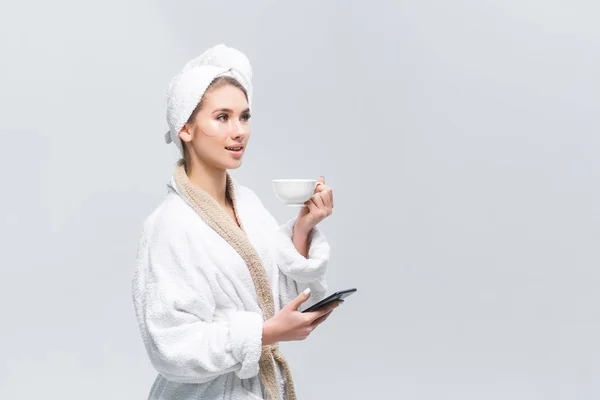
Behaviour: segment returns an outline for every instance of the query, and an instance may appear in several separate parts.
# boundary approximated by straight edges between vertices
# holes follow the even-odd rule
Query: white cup
[[[315,189],[321,182],[315,179],[275,179],[273,182],[273,187],[276,197],[287,206],[303,206],[306,201],[310,199],[313,194]]]

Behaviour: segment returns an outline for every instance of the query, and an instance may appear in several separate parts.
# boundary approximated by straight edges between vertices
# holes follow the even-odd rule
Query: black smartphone
[[[357,291],[356,287],[351,289],[348,289],[337,292],[325,298],[306,309],[301,312],[308,312],[315,311],[331,303],[345,298]]]

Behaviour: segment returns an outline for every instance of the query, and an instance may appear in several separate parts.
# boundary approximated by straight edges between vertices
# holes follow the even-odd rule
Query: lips
[[[228,150],[233,151],[239,151],[243,149],[243,147],[244,146],[240,145],[238,146],[224,147]]]

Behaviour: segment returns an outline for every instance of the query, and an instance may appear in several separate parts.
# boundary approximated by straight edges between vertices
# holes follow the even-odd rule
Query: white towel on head
[[[220,76],[229,76],[235,78],[247,91],[249,107],[251,103],[253,89],[251,81],[252,77],[252,70],[249,60],[245,54],[234,48],[219,44],[210,48],[199,56],[187,62],[179,73],[170,81],[167,92],[167,105],[166,118],[170,129],[165,135],[165,141],[169,143],[174,142],[182,153],[183,149],[182,144],[178,134],[202,98],[203,94],[214,79]]]

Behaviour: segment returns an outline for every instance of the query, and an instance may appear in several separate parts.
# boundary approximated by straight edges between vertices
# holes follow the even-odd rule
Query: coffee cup
[[[276,197],[287,206],[304,206],[304,203],[313,196],[315,188],[322,183],[315,179],[273,179],[273,187]]]

